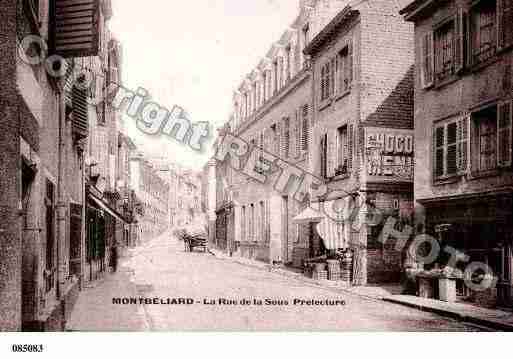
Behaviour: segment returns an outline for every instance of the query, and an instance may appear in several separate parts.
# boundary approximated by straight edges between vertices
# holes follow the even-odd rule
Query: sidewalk
[[[211,252],[220,259],[226,260],[230,260],[237,263],[269,271],[285,276],[294,278],[306,284],[318,286],[328,289],[332,289],[369,299],[378,300],[382,300],[391,303],[403,305],[430,312],[462,321],[503,331],[513,331],[513,313],[499,310],[493,310],[462,303],[448,303],[437,300],[423,298],[407,295],[401,295],[402,287],[398,284],[374,286],[349,286],[343,283],[325,280],[318,281],[305,276],[299,271],[281,267],[273,267],[269,264],[243,258],[235,257],[231,257],[220,251],[211,248]]]
[[[136,285],[131,281],[131,273],[127,268],[120,266],[118,273],[107,273],[104,279],[92,284],[94,287],[85,288],[80,294],[77,302],[72,312],[71,317],[66,326],[66,330],[71,331],[145,331],[149,330],[143,307],[139,305],[125,305],[113,304],[113,298],[119,298],[138,297]]]
[[[368,299],[381,300],[386,297],[401,293],[402,289],[399,284],[388,284],[377,286],[351,286],[345,283],[341,282],[325,280],[316,280],[305,276],[301,270],[288,267],[274,267],[268,263],[238,257],[234,256],[230,257],[224,252],[214,249],[210,249],[210,252],[218,258],[224,260],[229,260],[244,265],[268,271],[296,279],[306,284],[323,287],[323,288],[332,289],[349,293]]]
[[[451,317],[458,320],[488,327],[496,330],[507,331],[513,331],[513,313],[505,311],[478,307],[473,305],[461,303],[449,303],[438,300],[418,297],[409,295],[393,295],[382,299],[388,302],[404,305],[424,311],[429,311],[444,316]]]

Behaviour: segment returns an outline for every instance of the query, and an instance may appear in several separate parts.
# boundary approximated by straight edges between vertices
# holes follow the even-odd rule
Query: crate
[[[327,280],[328,278],[328,273],[326,270],[322,270],[320,271],[314,271],[313,274],[312,278],[315,280]]]

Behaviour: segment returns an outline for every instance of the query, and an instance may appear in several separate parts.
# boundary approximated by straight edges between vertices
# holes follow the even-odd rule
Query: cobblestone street
[[[157,331],[180,330],[286,330],[299,331],[303,330],[400,331],[476,331],[478,328],[433,314],[385,302],[363,298],[353,294],[315,287],[295,279],[221,259],[207,253],[185,253],[181,242],[169,236],[162,236],[135,250],[124,260],[118,273],[107,275],[105,280],[96,287],[82,292],[68,327],[72,330],[148,330]],[[121,305],[112,303],[113,297],[122,298],[194,298],[194,305],[133,304]],[[342,300],[346,302],[346,306],[324,306],[292,305],[295,298],[307,300]],[[220,298],[237,301],[244,299],[270,299],[277,305],[219,305]],[[204,304],[204,300],[217,304]]]

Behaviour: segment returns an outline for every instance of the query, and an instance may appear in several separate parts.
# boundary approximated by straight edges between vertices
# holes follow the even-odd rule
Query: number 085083
[[[44,348],[42,344],[35,345],[31,344],[13,344],[11,347],[11,351],[14,352],[18,352],[22,353],[31,352],[37,353],[38,352],[43,352]]]

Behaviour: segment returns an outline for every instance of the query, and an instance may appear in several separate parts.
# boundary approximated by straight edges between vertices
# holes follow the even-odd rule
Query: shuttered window
[[[65,58],[94,56],[98,55],[100,46],[100,38],[101,34],[99,16],[99,0],[52,0],[50,10],[50,48],[52,53],[57,54]]]
[[[337,76],[337,89],[338,93],[344,93],[350,90],[353,78],[353,65],[352,44],[352,40],[338,53],[337,60],[337,70],[336,68]]]
[[[441,80],[453,74],[455,69],[455,64],[454,60],[455,54],[455,21],[451,20],[446,23],[435,31],[435,74],[437,80]]]
[[[482,1],[472,8],[471,17],[471,30],[472,52],[472,61],[474,65],[485,61],[495,55],[497,48],[497,36],[498,32],[497,21],[497,3],[493,0],[488,0],[486,1]]]
[[[434,129],[433,138],[433,169],[435,178],[439,178],[447,176],[452,176],[465,173],[468,168],[468,133],[469,121],[468,117],[463,117],[443,125],[438,126]]]

